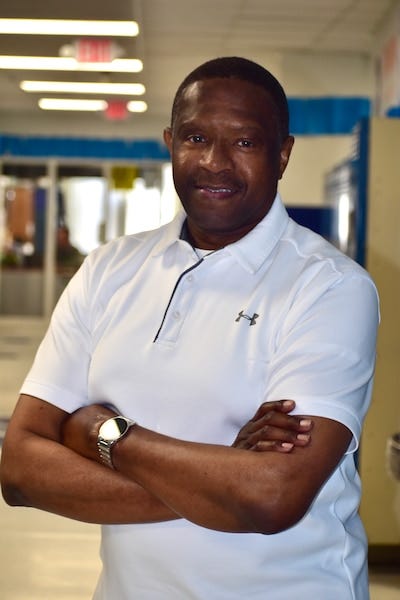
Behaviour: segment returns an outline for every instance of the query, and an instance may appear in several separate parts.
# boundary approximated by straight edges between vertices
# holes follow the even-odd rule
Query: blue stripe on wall
[[[400,106],[393,106],[386,111],[386,116],[392,118],[400,118]]]
[[[169,154],[164,144],[157,140],[142,140],[102,139],[55,137],[26,137],[10,135],[0,135],[0,155],[7,156],[77,158],[140,160],[157,160],[162,161],[169,160]]]
[[[144,140],[100,139],[37,136],[33,137],[0,134],[0,156],[47,158],[49,157],[64,158],[108,159],[119,160],[151,160],[164,161],[169,160],[169,154],[163,142],[154,139]],[[371,105],[369,98],[359,97],[292,98],[288,98],[290,117],[290,130],[292,134],[306,136],[347,135],[352,133],[354,127],[361,119],[370,115]]]
[[[326,97],[322,98],[289,98],[290,128],[291,132],[295,135],[347,135],[352,133],[354,127],[362,118],[370,116],[371,108],[371,103],[369,99],[364,97]]]

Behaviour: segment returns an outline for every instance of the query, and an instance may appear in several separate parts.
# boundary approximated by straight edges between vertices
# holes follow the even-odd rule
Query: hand
[[[79,409],[68,416],[62,424],[61,431],[62,441],[63,445],[69,448],[82,456],[101,463],[97,447],[97,439],[99,428],[104,421],[117,414],[108,407],[100,404],[93,404]]]
[[[267,451],[290,452],[296,446],[305,447],[310,441],[311,437],[310,432],[314,424],[311,419],[287,414],[294,409],[295,402],[290,400],[282,400],[273,402],[266,402],[261,405],[252,419],[242,427],[232,446],[237,448],[262,452]]]

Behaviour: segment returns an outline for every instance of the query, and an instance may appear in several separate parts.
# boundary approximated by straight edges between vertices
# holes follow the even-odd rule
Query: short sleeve
[[[88,304],[87,281],[88,258],[71,280],[60,298],[54,311],[47,331],[38,349],[32,366],[19,392],[40,398],[68,412],[72,412],[87,402],[87,383],[91,352],[91,337],[88,323],[90,312]]]
[[[293,305],[286,318],[279,333],[279,340],[271,365],[267,394],[268,399],[291,399],[296,401],[296,414],[326,417],[343,423],[353,432],[353,440],[348,451],[357,450],[362,424],[370,402],[375,362],[377,328],[379,320],[378,296],[374,285],[367,275],[356,274],[342,277],[309,304],[301,300]]]

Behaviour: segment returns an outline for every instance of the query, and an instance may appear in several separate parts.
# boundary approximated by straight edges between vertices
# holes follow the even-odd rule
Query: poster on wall
[[[400,115],[400,33],[395,33],[387,42],[384,46],[378,64],[378,83],[377,114],[380,116],[385,116],[395,113],[397,117],[397,110]]]

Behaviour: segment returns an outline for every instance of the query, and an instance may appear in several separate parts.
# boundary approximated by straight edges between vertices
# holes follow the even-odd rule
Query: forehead
[[[214,78],[197,81],[189,85],[183,92],[177,116],[177,121],[183,121],[201,116],[216,114],[230,118],[234,117],[253,121],[263,125],[271,122],[271,119],[276,120],[277,110],[271,97],[267,91],[260,86],[247,81],[234,78]]]

